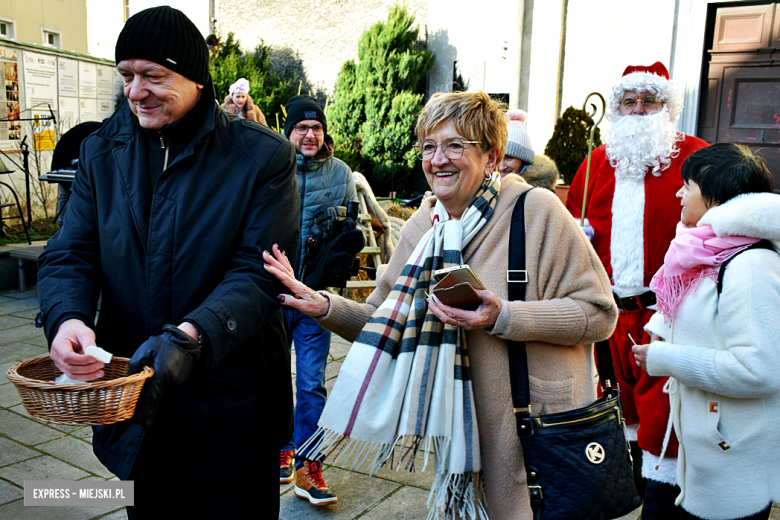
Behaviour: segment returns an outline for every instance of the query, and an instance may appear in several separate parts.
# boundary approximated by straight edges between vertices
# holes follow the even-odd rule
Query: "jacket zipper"
[[[300,245],[299,258],[299,269],[298,276],[303,277],[303,261],[305,257],[305,251],[306,243],[305,241]],[[304,157],[303,164],[303,170],[302,174],[303,182],[303,189],[301,197],[301,205],[305,201],[306,195],[306,177],[305,173],[306,165],[306,160]],[[304,233],[303,227],[304,213],[303,208],[301,206],[300,217],[300,231],[302,237]]]
[[[610,409],[609,409],[593,415],[587,417],[569,421],[553,422],[542,422],[542,426],[546,427],[555,426],[560,426],[570,424],[574,424],[582,422],[589,421],[602,416],[606,414],[614,413],[616,410],[618,413],[618,417],[620,417],[619,408],[615,407]]]
[[[160,143],[161,148],[165,151],[164,157],[163,172],[167,169],[169,150],[166,144],[165,145],[164,137],[162,132],[158,132]]]

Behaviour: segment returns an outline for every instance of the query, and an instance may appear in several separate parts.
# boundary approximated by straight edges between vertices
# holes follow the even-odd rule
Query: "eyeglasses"
[[[302,125],[298,124],[293,126],[297,134],[302,135],[306,135],[310,129],[315,136],[323,135],[323,126],[319,125],[314,126]]]
[[[649,108],[653,106],[659,102],[654,96],[650,95],[644,97],[644,99],[637,99],[630,97],[623,99],[621,103],[621,106],[629,109],[633,109],[637,104],[641,104],[645,108]]]
[[[459,137],[445,139],[441,144],[442,154],[449,159],[456,159],[461,158],[467,145],[480,143],[480,141],[467,141],[465,138]],[[414,148],[419,159],[424,160],[430,160],[434,157],[436,150],[439,145],[434,141],[429,139],[423,139],[414,143]]]

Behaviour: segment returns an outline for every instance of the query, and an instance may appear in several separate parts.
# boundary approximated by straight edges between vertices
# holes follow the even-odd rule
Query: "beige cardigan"
[[[520,179],[509,176],[504,178],[495,213],[463,251],[464,262],[470,265],[486,287],[503,300],[502,310],[491,333],[481,329],[467,332],[479,430],[488,516],[491,520],[532,519],[520,442],[517,436],[511,397],[506,340],[527,341],[533,415],[556,412],[586,406],[595,399],[595,372],[592,343],[610,337],[616,323],[617,312],[607,274],[585,235],[555,195],[547,190],[536,189],[528,195],[525,207],[528,283],[526,302],[508,302],[506,277],[509,233],[512,211],[519,195],[531,187]],[[403,228],[402,236],[384,273],[378,280],[376,289],[363,305],[331,294],[329,313],[318,320],[323,327],[353,341],[376,308],[383,302],[418,241],[431,226],[429,200],[424,203]]]

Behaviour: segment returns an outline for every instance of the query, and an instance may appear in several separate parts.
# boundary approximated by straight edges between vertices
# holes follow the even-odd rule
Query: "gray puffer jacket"
[[[326,134],[323,146],[314,158],[306,158],[298,152],[297,157],[297,177],[301,208],[301,230],[297,272],[300,277],[302,259],[305,251],[305,244],[310,235],[314,215],[317,209],[323,205],[342,206],[346,207],[349,201],[357,201],[356,187],[351,170],[344,162],[333,156],[334,142],[331,136]]]

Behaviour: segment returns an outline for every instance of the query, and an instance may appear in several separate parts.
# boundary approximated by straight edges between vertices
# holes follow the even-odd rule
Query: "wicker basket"
[[[22,362],[11,367],[6,374],[7,378],[13,382],[23,401],[24,406],[30,416],[41,421],[67,425],[102,425],[115,423],[133,417],[137,401],[146,379],[153,375],[153,369],[144,366],[143,371],[127,377],[129,358],[114,357],[103,369],[105,375],[101,378],[90,382],[78,383],[57,383],[51,382],[62,374],[50,357],[46,356]]]

